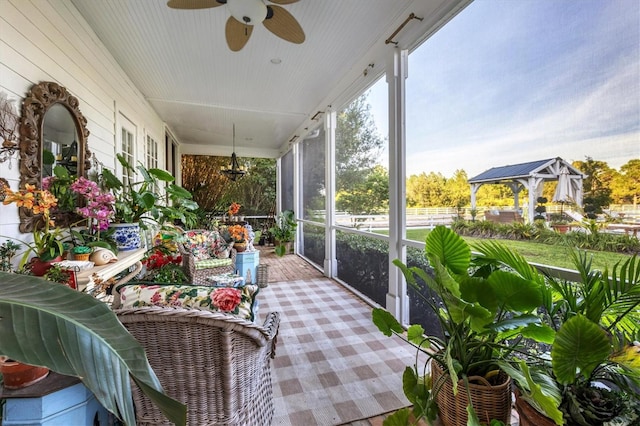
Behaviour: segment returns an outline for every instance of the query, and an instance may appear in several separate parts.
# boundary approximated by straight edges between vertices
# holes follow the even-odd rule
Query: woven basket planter
[[[516,389],[515,409],[519,416],[519,426],[555,426],[556,424],[553,420],[538,411],[526,401],[521,398],[518,391]]]
[[[480,421],[488,423],[493,419],[500,420],[506,424],[510,424],[511,418],[511,378],[501,371],[498,376],[499,385],[491,385],[482,377],[474,376],[469,378],[469,391],[474,409]],[[453,386],[449,375],[445,373],[437,362],[431,361],[431,367],[433,383],[442,383],[436,398],[440,419],[445,426],[466,426],[468,417],[466,409],[468,404],[467,391],[463,380],[459,380],[457,396],[453,394]]]

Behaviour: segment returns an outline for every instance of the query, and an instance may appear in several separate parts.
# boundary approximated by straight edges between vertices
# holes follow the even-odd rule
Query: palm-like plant
[[[63,285],[49,282],[37,277],[0,272],[0,353],[16,361],[43,367],[62,374],[79,377],[105,408],[123,420],[126,425],[135,425],[135,416],[131,392],[130,378],[159,406],[168,419],[179,425],[186,425],[186,406],[165,395],[159,381],[148,362],[143,348],[124,328],[107,305],[86,294],[75,291]]]
[[[468,386],[470,376],[481,376],[488,378],[497,376],[497,361],[504,359],[517,349],[517,342],[522,336],[539,335],[544,331],[537,316],[532,314],[542,302],[543,277],[520,256],[497,244],[490,245],[494,250],[503,254],[505,260],[499,269],[484,256],[472,256],[470,246],[453,231],[444,227],[436,227],[427,237],[425,247],[426,254],[431,270],[425,271],[418,268],[409,268],[397,260],[393,263],[401,269],[407,282],[438,316],[444,337],[426,336],[421,325],[410,325],[405,336],[403,328],[389,312],[374,308],[373,321],[385,335],[396,334],[412,343],[447,374],[444,380],[451,380],[454,392],[468,392],[457,387],[460,379]],[[434,382],[425,373],[426,369],[414,364],[413,368],[407,367],[403,376],[403,385],[406,396],[414,404],[413,417],[433,419],[437,413],[437,402],[442,380]],[[420,279],[441,299],[441,305],[423,296],[416,277]],[[469,413],[468,424],[480,424],[471,404],[466,408]],[[400,421],[408,416],[406,410],[393,415],[391,421]]]
[[[555,331],[551,342],[550,359],[542,357],[532,365],[521,362],[515,366],[501,365],[517,382],[524,400],[559,425],[566,423],[583,425],[598,424],[620,415],[625,407],[619,403],[620,395],[602,389],[602,385],[613,384],[639,405],[638,392],[640,384],[640,348],[630,345],[638,336],[640,324],[640,263],[637,256],[618,263],[610,270],[594,270],[587,254],[583,252],[573,252],[572,256],[581,280],[575,282],[549,277],[542,312],[545,322]]]

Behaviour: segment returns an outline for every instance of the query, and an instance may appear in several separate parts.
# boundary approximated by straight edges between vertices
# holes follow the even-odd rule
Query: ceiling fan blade
[[[202,9],[218,7],[223,5],[223,3],[220,3],[216,0],[170,0],[166,3],[168,7],[176,9]]]
[[[247,25],[237,20],[232,16],[230,16],[226,23],[225,32],[226,39],[229,49],[235,52],[239,51],[245,46],[249,39],[253,30],[253,26]]]
[[[296,19],[285,9],[279,6],[271,5],[266,7],[269,9],[267,17],[263,22],[264,26],[275,35],[283,39],[293,43],[300,44],[305,41],[305,34],[302,28]]]
[[[300,0],[268,0],[272,3],[283,5],[295,3],[299,1]]]

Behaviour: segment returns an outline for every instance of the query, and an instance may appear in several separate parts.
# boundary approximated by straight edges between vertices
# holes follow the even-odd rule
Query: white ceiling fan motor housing
[[[262,0],[227,0],[227,6],[232,16],[238,21],[247,25],[255,25],[261,23],[266,18],[267,12],[267,7]]]

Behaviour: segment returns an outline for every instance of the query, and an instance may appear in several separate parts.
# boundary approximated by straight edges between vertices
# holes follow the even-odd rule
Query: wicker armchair
[[[229,257],[232,261],[222,266],[213,266],[202,269],[198,264],[204,259],[198,260],[195,255],[193,247],[190,247],[189,242],[185,242],[184,240],[178,244],[178,247],[183,259],[183,270],[189,282],[194,285],[211,285],[207,278],[213,275],[217,275],[227,273],[234,273],[236,269],[236,250],[231,247],[229,251]],[[217,231],[199,230],[186,231],[185,235],[201,234],[206,236],[207,240],[200,245],[207,246],[211,247],[217,244],[223,244],[220,236]],[[212,261],[222,260],[211,257]]]
[[[192,309],[150,307],[115,311],[121,322],[146,350],[147,356],[167,395],[188,405],[187,420],[189,425],[270,425],[274,412],[270,360],[275,354],[275,347],[280,318],[278,313],[273,312],[268,314],[262,326],[242,319],[215,312]],[[133,394],[138,425],[150,425],[171,424],[137,387],[133,385]]]

